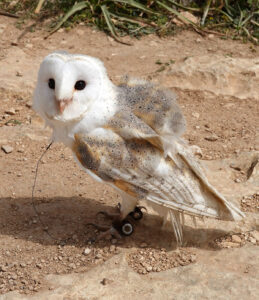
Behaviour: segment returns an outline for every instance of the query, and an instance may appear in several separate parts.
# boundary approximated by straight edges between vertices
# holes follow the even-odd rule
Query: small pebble
[[[71,263],[67,266],[69,266],[69,268],[75,269],[76,267],[77,266],[73,263]]]
[[[32,49],[33,48],[33,44],[27,43],[29,44],[25,44],[25,47],[29,49]]]
[[[102,256],[100,253],[97,253],[95,257],[95,258],[99,259],[103,257]]]
[[[254,244],[256,244],[256,239],[252,237],[249,237],[249,241]]]
[[[31,108],[32,106],[32,102],[27,102],[26,105],[26,107]]]
[[[0,272],[6,272],[7,271],[7,267],[5,266],[0,266]]]
[[[214,141],[218,140],[219,137],[215,134],[213,134],[204,138],[206,139],[204,140],[210,141]]]
[[[237,235],[232,235],[232,242],[237,243],[241,243],[242,241],[242,239]]]
[[[101,282],[102,285],[106,285],[109,284],[110,280],[106,278],[103,278]]]
[[[7,154],[11,153],[14,149],[14,148],[8,145],[4,145],[0,148]]]
[[[190,261],[193,262],[197,261],[196,260],[196,255],[191,255],[190,257]]]
[[[147,266],[146,269],[147,272],[151,272],[152,270],[152,266]]]
[[[5,111],[6,114],[11,115],[15,115],[15,109],[13,107]]]
[[[22,77],[24,75],[19,71],[17,71],[16,74],[17,77]]]
[[[85,250],[84,248],[83,255],[87,255],[91,253],[92,250],[90,248],[86,248]]]
[[[109,250],[111,251],[109,252],[114,252],[116,250],[116,246],[115,245],[111,245]]]
[[[259,241],[259,232],[257,231],[254,231],[250,232],[250,235],[255,239],[258,241]]]
[[[192,115],[194,117],[198,119],[200,116],[201,115],[197,112],[193,112]]]

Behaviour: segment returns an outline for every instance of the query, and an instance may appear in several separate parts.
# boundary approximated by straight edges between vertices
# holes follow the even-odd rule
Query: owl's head
[[[93,57],[83,55],[71,54],[64,52],[54,52],[45,57],[40,67],[36,88],[34,93],[33,108],[37,112],[46,120],[48,124],[58,121],[64,122],[78,120],[84,116],[95,101],[101,101],[101,97],[105,94],[105,89],[112,85],[108,77],[102,62],[98,59]]]

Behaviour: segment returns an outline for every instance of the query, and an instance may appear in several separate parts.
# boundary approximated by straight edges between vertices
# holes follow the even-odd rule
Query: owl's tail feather
[[[199,164],[196,160],[193,155],[185,145],[181,143],[177,143],[177,152],[178,154],[184,162],[191,170],[196,176],[199,180],[204,197],[208,199],[208,201],[212,201],[218,203],[218,209],[217,216],[219,219],[237,221],[243,219],[245,216],[239,209],[227,200],[226,200],[224,196],[219,193],[209,182]]]
[[[183,225],[180,219],[180,212],[173,210],[169,210],[170,219],[171,221],[172,227],[174,231],[175,237],[178,245],[182,245],[183,241],[183,234],[182,227]]]

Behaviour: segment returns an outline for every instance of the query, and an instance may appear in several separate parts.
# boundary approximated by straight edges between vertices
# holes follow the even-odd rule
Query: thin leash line
[[[49,232],[48,227],[49,226],[46,226],[42,220],[40,215],[38,211],[36,206],[35,201],[34,195],[37,181],[37,177],[39,169],[39,165],[42,159],[46,153],[50,148],[53,143],[53,141],[51,141],[50,144],[49,144],[41,155],[36,165],[34,181],[33,183],[31,197],[31,203],[35,213],[42,227],[43,231],[47,233],[48,236],[52,239],[56,241],[60,244],[66,244],[67,239],[60,239],[56,238]]]
[[[47,233],[48,236],[54,240],[58,241],[58,239],[57,239],[49,233],[48,229],[45,225],[41,219],[40,215],[36,207],[34,199],[34,195],[37,179],[38,172],[39,168],[39,164],[41,161],[43,157],[50,148],[53,143],[53,141],[51,141],[50,144],[49,144],[41,155],[37,163],[36,167],[34,180],[32,188],[31,199],[31,203],[35,212],[36,216],[37,216],[39,221],[42,226],[43,230]]]

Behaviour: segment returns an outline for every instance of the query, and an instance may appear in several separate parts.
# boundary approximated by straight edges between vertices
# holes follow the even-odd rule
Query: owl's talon
[[[129,214],[133,219],[137,221],[142,219],[143,217],[143,211],[142,213],[141,209],[145,209],[147,211],[145,207],[141,206],[136,206],[134,210],[135,211],[133,211]]]
[[[147,213],[147,208],[143,206],[138,206],[135,208],[137,208],[141,210],[144,209]]]

